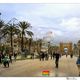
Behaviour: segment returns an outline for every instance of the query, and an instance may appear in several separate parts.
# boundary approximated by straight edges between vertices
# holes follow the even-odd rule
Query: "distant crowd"
[[[14,56],[14,60],[16,61],[17,53],[15,52],[14,51],[13,55],[11,51],[9,54],[4,53],[6,52],[1,52],[0,50],[0,63],[4,65],[4,67],[9,67],[9,63],[12,63],[12,56]]]
[[[50,55],[50,58],[54,60],[55,59],[56,68],[58,68],[59,58],[61,57],[61,53],[60,55],[59,51],[54,52],[49,54],[45,52],[42,52],[41,50],[40,54],[39,59],[40,57],[40,61],[48,60]]]
[[[60,57],[61,59],[61,55],[59,51],[50,52],[50,53],[42,51],[41,50],[38,56],[39,60],[42,61],[48,61],[50,59],[55,60],[56,69],[57,67],[58,69],[59,61]],[[13,52],[9,52],[9,54],[5,54],[5,53],[0,51],[0,63],[4,65],[4,67],[9,67],[9,63],[12,63],[12,59],[13,57],[15,62],[18,54],[16,53],[18,52],[11,53]],[[36,58],[34,57],[34,53],[29,54],[31,55],[31,59],[32,59]],[[71,56],[70,54],[71,58],[73,57],[72,53]],[[24,53],[25,52],[21,53],[24,54]],[[66,56],[67,58],[67,55]]]

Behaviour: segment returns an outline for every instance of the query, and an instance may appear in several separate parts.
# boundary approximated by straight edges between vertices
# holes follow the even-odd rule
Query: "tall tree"
[[[39,51],[41,51],[42,45],[42,39],[37,40],[39,41]]]
[[[37,53],[39,54],[41,50],[42,46],[42,39],[38,39],[37,42]]]
[[[16,25],[12,23],[7,23],[9,24],[6,24],[2,30],[2,32],[4,36],[9,35],[10,36],[10,40],[11,50],[13,54],[13,37],[14,35],[19,33],[19,29],[17,29]]]
[[[28,36],[32,37],[33,34],[34,33],[28,30],[31,26],[30,23],[29,23],[25,21],[21,21],[23,22],[19,22],[19,26],[21,31],[21,39],[22,37],[21,42],[21,51],[23,51],[24,47],[24,40],[23,40],[25,35],[27,34]]]
[[[2,32],[2,28],[3,28],[5,24],[4,21],[0,20],[0,41],[3,36],[1,35],[3,35]]]
[[[29,41],[29,53],[31,53],[31,48],[32,42],[32,38],[30,38]]]

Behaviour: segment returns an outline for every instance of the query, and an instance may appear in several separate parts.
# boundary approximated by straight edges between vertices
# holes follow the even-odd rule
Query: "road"
[[[67,77],[68,76],[75,77],[73,76],[77,77],[78,75],[78,69],[76,65],[76,59],[78,58],[74,57],[71,59],[69,55],[66,59],[66,56],[62,56],[60,59],[59,63],[59,67],[57,70],[55,67],[55,60],[50,60],[50,59],[47,61],[39,61],[39,59],[30,60],[32,59],[24,60],[20,60],[12,63],[12,65],[10,62],[10,67],[8,68],[4,68],[3,65],[0,65],[0,76],[3,77],[38,77],[39,75],[39,77],[43,76],[42,73],[42,71],[46,70],[50,71],[50,76],[61,77]]]

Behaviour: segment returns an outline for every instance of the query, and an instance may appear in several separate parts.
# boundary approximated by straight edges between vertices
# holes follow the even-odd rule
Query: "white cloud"
[[[11,4],[9,7],[6,3],[6,5],[1,7],[0,5],[1,10],[0,8],[0,10],[4,12],[5,12],[4,15],[8,10],[10,14],[10,15],[8,14],[3,18],[6,19],[14,14],[16,18],[21,21],[21,20],[25,20],[29,22],[33,26],[32,30],[33,30],[35,36],[42,38],[46,33],[46,32],[51,31],[53,32],[54,36],[55,43],[56,41],[59,42],[62,40],[68,41],[69,40],[73,40],[71,41],[76,40],[76,42],[79,38],[80,34],[80,9],[79,11],[80,7],[80,4],[13,4],[13,8],[12,9]],[[10,11],[11,9],[12,13],[11,15]],[[74,33],[74,37],[73,35]]]
[[[80,18],[72,17],[74,18],[67,19],[63,19],[60,24],[60,26],[63,26],[61,27],[67,30],[65,31],[78,31],[80,28]]]

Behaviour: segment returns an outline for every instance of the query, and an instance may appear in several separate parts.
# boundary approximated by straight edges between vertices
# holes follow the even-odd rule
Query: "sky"
[[[17,20],[19,21],[23,21],[23,20],[27,21],[31,24],[32,28],[33,29],[29,29],[34,33],[34,37],[35,39],[38,38],[42,38],[48,41],[51,41],[55,43],[66,42],[72,42],[77,43],[80,38],[80,4],[38,4],[40,3],[36,4],[28,4],[30,3],[23,4],[17,3],[15,4],[11,3],[13,4],[9,3],[11,4],[5,3],[6,4],[2,3],[4,4],[0,4],[0,12],[2,13],[1,18],[2,19],[7,22],[13,18],[19,19]]]

